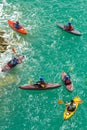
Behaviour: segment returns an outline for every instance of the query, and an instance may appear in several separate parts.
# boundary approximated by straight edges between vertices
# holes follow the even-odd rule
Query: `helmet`
[[[20,22],[16,21],[17,24],[20,24],[18,23]]]
[[[44,80],[41,76],[40,81]]]
[[[70,25],[71,25],[71,22],[67,23]]]
[[[68,80],[69,78],[69,76],[65,76],[65,80]]]

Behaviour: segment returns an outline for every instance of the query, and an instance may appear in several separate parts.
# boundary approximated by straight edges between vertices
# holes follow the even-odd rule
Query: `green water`
[[[86,58],[87,54],[87,31],[86,27],[87,21],[87,1],[85,0],[74,1],[74,0],[68,1],[70,0],[43,0],[45,1],[39,0],[33,0],[35,1],[29,0],[0,0],[0,27],[5,30],[7,35],[10,46],[13,46],[18,54],[26,56],[22,64],[16,67],[10,71],[5,73],[0,72],[0,79],[1,77],[0,84],[0,130],[87,130],[87,112],[86,114],[87,109],[86,102],[87,98],[86,94],[87,88],[87,62]],[[29,91],[21,90],[17,87],[24,84],[27,84],[29,80],[33,81],[30,83],[35,83],[42,75],[47,82],[56,83],[61,83],[61,75],[62,71],[68,72],[70,74],[72,81],[74,85],[74,91],[71,93],[67,91],[63,85],[57,89],[41,91]],[[64,121],[63,115],[65,108],[64,104],[60,105],[56,103],[60,99],[65,101],[69,101],[76,96],[78,96],[84,101],[81,105],[80,103],[77,112],[68,120]],[[7,22],[8,18],[14,21],[17,20],[29,31],[28,35],[22,35],[15,32],[12,39],[12,29],[8,26]],[[72,23],[75,28],[82,33],[81,37],[73,35],[63,31],[56,26],[57,23],[61,23],[66,24],[71,18]],[[0,62],[0,69],[13,55],[9,46],[7,51],[1,55]]]

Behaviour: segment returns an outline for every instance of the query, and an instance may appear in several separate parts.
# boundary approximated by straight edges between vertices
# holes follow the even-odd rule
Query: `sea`
[[[0,130],[87,130],[87,0],[0,0],[0,28],[5,31],[4,37],[8,42],[9,45],[7,51],[4,53],[0,53]],[[38,81],[41,76],[48,83],[57,83],[61,84],[61,87],[54,89],[40,91],[32,90],[23,90],[18,87],[25,84],[32,84]],[[66,108],[64,103],[68,102],[76,96],[79,96],[83,102],[78,104],[78,108],[74,115],[70,118],[68,120],[64,120],[63,116]],[[5,72],[1,72],[2,67],[10,60],[16,55],[12,52],[12,48],[14,48],[17,55],[24,55],[24,59],[22,64],[18,65],[9,71]],[[75,29],[81,32],[82,36],[78,36],[65,32],[56,25],[59,23],[66,25],[70,21]],[[8,24],[9,19],[13,21],[19,21],[20,25],[21,25],[28,31],[27,35],[20,34],[11,29]],[[74,89],[71,93],[66,89],[62,82],[61,75],[63,71],[70,75],[73,85]],[[63,101],[63,104],[58,104],[59,99]]]

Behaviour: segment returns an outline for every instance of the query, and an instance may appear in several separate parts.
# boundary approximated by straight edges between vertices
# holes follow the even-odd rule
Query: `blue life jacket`
[[[20,28],[20,25],[19,24],[15,24],[15,28],[18,29]]]
[[[11,60],[11,64],[14,66],[16,66],[18,64],[18,60],[15,58]]]

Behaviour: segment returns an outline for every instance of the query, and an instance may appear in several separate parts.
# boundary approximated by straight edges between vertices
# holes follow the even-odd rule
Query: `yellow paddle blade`
[[[64,103],[63,100],[58,100],[58,104],[63,104]]]
[[[83,100],[78,100],[80,101],[74,101],[78,103],[83,103]]]
[[[14,32],[12,32],[12,38],[14,36]]]
[[[68,70],[70,71],[73,71],[74,67],[72,67]]]
[[[32,83],[31,82],[33,81],[31,77],[28,82]]]
[[[72,16],[69,20],[71,22],[73,20]]]
[[[40,86],[43,88],[45,88],[45,85],[43,84]]]
[[[78,98],[74,101],[78,103],[83,103],[83,99],[82,101],[79,96],[75,97]]]

